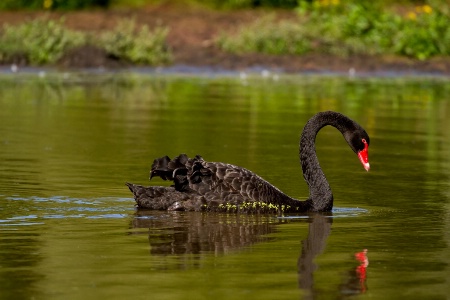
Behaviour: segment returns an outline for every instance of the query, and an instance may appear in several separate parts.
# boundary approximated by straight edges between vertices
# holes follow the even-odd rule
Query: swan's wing
[[[150,178],[158,176],[165,180],[172,180],[176,191],[190,193],[194,192],[201,196],[205,196],[206,202],[213,201],[226,202],[232,200],[234,202],[241,198],[241,202],[247,200],[251,201],[259,198],[258,184],[260,184],[261,178],[247,169],[229,164],[218,162],[208,162],[198,155],[193,158],[188,158],[184,153],[171,160],[166,156],[154,160],[150,174]]]
[[[269,183],[254,173],[244,168],[229,164],[218,162],[208,162],[198,155],[193,158],[188,158],[184,153],[171,160],[167,156],[155,159],[151,168],[150,177],[158,176],[165,180],[169,180],[174,183],[170,188],[158,187],[141,187],[146,190],[140,193],[133,192],[135,196],[138,206],[155,209],[162,209],[166,208],[170,210],[198,210],[226,212],[230,211],[257,212],[275,212],[280,210],[289,211],[300,207],[301,203],[291,198]],[[158,202],[163,203],[157,205],[152,202]]]
[[[213,162],[205,162],[203,165],[205,169],[211,170],[211,177],[202,181],[208,185],[210,179],[211,182],[211,191],[223,194],[222,197],[225,197],[229,194],[236,194],[241,196],[243,200],[254,201],[259,199],[259,193],[258,188],[261,184],[263,180],[256,174],[244,168],[229,164]]]

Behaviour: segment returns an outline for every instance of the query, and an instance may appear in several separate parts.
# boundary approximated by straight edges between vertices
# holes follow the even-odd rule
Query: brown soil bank
[[[310,54],[302,56],[276,56],[256,54],[236,55],[224,52],[217,48],[212,41],[220,32],[232,30],[241,25],[250,22],[267,13],[261,10],[217,11],[200,8],[185,7],[170,5],[161,5],[138,9],[116,10],[98,10],[71,12],[0,12],[0,26],[5,23],[16,24],[45,14],[51,18],[57,18],[64,16],[66,25],[70,28],[82,31],[97,32],[107,29],[112,29],[122,18],[134,18],[138,23],[151,25],[159,24],[169,27],[168,45],[172,50],[174,57],[174,66],[181,65],[196,67],[206,67],[221,70],[244,70],[254,68],[262,68],[287,72],[347,72],[352,69],[357,72],[370,73],[378,72],[423,73],[432,73],[446,75],[450,75],[450,57],[433,58],[426,61],[422,61],[401,57],[354,56],[346,58],[320,54]],[[69,68],[94,68],[98,67],[113,68],[131,66],[125,62],[118,61],[101,50],[90,46],[86,46],[67,52],[58,63],[58,66]],[[278,11],[277,15],[281,18],[290,18],[295,16],[293,12],[283,11]],[[21,64],[20,58],[16,61]]]

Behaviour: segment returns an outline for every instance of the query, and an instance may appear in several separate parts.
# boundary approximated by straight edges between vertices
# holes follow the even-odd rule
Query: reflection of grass
[[[36,65],[56,62],[68,49],[85,44],[90,40],[96,40],[95,44],[100,48],[105,49],[108,54],[135,63],[142,64],[155,65],[164,64],[170,62],[171,56],[165,42],[168,30],[162,27],[157,27],[152,31],[146,26],[138,28],[134,21],[123,22],[118,25],[114,30],[102,33],[99,38],[90,38],[86,34],[70,30],[65,27],[62,20],[57,21],[45,19],[37,19],[15,26],[5,25],[0,36],[0,62],[12,61],[14,57],[21,57],[31,64]]]

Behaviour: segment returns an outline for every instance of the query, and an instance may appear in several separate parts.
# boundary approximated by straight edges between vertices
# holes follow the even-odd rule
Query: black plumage
[[[308,185],[310,193],[309,197],[305,202],[295,199],[285,194],[273,185],[254,173],[244,168],[229,164],[218,162],[208,162],[198,155],[190,159],[186,154],[182,154],[172,159],[166,156],[154,160],[150,174],[150,179],[156,176],[174,182],[171,187],[152,186],[148,187],[127,183],[134,196],[138,207],[159,210],[212,211],[229,212],[258,212],[267,213],[321,211],[330,211],[333,206],[333,196],[329,185],[320,167],[315,150],[315,139],[319,130],[326,125],[334,126],[341,132],[351,148],[357,154],[364,166],[368,171],[367,151],[370,140],[365,130],[357,123],[345,116],[336,112],[329,111],[316,114],[306,124],[303,130],[300,141],[300,158],[304,178]],[[365,153],[365,161],[362,157],[361,153]]]

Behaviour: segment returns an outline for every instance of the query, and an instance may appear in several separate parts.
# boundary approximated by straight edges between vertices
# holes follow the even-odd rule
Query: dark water
[[[238,75],[220,76],[167,76],[128,74],[51,74],[44,78],[30,74],[0,77],[0,299],[142,299],[339,299],[343,298],[380,299],[450,299],[450,81],[446,78],[368,78],[354,79],[310,76],[252,77],[241,79]],[[367,173],[335,128],[323,128],[317,139],[318,157],[335,195],[335,209],[328,215],[282,216],[152,212],[137,210],[124,182],[147,184],[150,165],[155,157],[185,153],[191,155],[200,154],[207,160],[229,162],[253,170],[289,194],[304,199],[308,194],[298,163],[298,141],[301,129],[310,116],[322,110],[337,110],[357,120],[371,136],[369,155],[372,170]],[[153,184],[168,184],[154,179]]]

